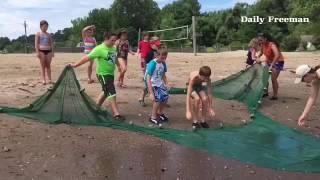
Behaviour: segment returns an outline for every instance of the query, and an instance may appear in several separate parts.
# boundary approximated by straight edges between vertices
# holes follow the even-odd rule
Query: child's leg
[[[45,53],[39,52],[40,56],[39,58],[41,67],[41,71],[42,83],[45,84],[46,84],[45,71],[46,65],[45,61],[46,61],[44,54]]]
[[[271,77],[272,81],[273,95],[274,98],[277,98],[278,94],[278,89],[279,87],[278,80],[277,80],[279,76],[280,72],[279,70],[273,69],[272,68],[272,73]]]
[[[46,57],[46,61],[44,62],[46,62],[47,74],[49,82],[51,82],[52,78],[51,77],[51,68],[52,56],[52,52],[51,52],[44,57]]]
[[[143,75],[144,77],[146,69],[145,59],[141,58],[141,67]]]
[[[114,117],[115,116],[120,115],[116,100],[116,96],[112,97],[107,99],[110,101],[110,102]]]
[[[191,96],[193,99],[193,103],[192,108],[193,106],[192,110],[193,110],[192,114],[193,120],[195,123],[199,121],[198,120],[200,119],[200,98],[198,94],[194,91],[191,95]]]
[[[119,81],[121,85],[123,85],[124,77],[127,70],[126,60],[122,58],[117,59],[119,60],[120,69],[121,69],[119,76]]]
[[[160,107],[160,103],[156,102],[154,102],[153,105],[152,113],[152,117],[150,117],[156,119],[157,117],[157,112],[158,112]]]
[[[102,106],[102,105],[104,102],[106,98],[105,93],[103,92],[101,92],[96,102],[98,106]]]
[[[210,108],[210,104],[208,96],[205,91],[200,91],[199,93],[202,104],[202,114],[201,121],[204,122],[205,122],[205,120],[210,109],[208,108]]]
[[[117,70],[117,80],[118,84],[116,85],[120,86],[121,85],[120,81],[121,73],[121,66],[119,60],[120,62],[120,58],[118,58],[116,62]]]
[[[92,78],[92,74],[94,61],[90,61],[89,64],[87,71],[88,71],[88,82],[89,84],[93,82]]]

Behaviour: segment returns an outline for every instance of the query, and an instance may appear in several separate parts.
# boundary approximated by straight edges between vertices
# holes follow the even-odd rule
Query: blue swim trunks
[[[161,103],[165,103],[167,102],[169,97],[168,90],[163,84],[162,86],[158,87],[155,86],[151,88],[153,88],[153,93],[155,98],[155,102]]]

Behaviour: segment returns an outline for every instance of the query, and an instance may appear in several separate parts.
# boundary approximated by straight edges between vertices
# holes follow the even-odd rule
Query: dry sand
[[[319,179],[320,175],[314,174],[290,173],[263,168],[193,150],[156,138],[135,133],[127,132],[100,127],[83,127],[64,125],[54,125],[42,124],[35,121],[0,114],[0,121],[0,175],[1,179],[139,179],[271,179]],[[261,110],[267,115],[291,127],[296,128],[316,136],[320,136],[320,106],[315,106],[307,122],[307,127],[297,127],[296,122],[305,104],[310,88],[303,84],[297,86],[293,84],[294,76],[288,71],[293,69],[299,64],[306,63],[312,65],[320,64],[320,52],[304,52],[302,53],[284,53],[287,60],[285,65],[286,70],[282,72],[279,79],[280,83],[279,101],[264,100]],[[24,107],[45,92],[48,87],[40,84],[40,65],[34,54],[30,55],[16,54],[0,55],[0,106]],[[204,64],[210,66],[214,72],[213,80],[223,78],[244,68],[245,51],[237,51],[213,54],[199,54],[196,58],[191,54],[170,53],[168,59],[168,78],[171,86],[181,87],[185,85],[189,72],[197,69]],[[141,93],[142,83],[142,73],[139,68],[139,63],[136,56],[130,56],[128,72],[125,81],[129,88],[124,89],[117,89],[120,111],[127,117],[127,121],[132,121],[137,124],[149,126],[147,119],[151,111],[150,100],[147,101],[148,106],[144,108],[140,107],[137,101]],[[210,125],[214,126],[220,121],[230,124],[240,124],[241,120],[249,118],[245,107],[237,102],[216,100],[215,104],[217,116],[216,121],[210,121]],[[191,124],[185,118],[185,96],[178,95],[169,97],[171,107],[166,110],[171,122],[165,126],[190,130]],[[70,54],[58,53],[52,62],[53,80],[57,78],[66,64],[77,61],[81,58],[82,54]],[[86,64],[76,70],[76,72],[81,84],[92,98],[96,98],[101,89],[98,83],[87,85]],[[10,149],[9,153],[4,151],[3,147]]]

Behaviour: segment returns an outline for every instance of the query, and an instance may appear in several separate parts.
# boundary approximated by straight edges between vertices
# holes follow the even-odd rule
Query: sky
[[[49,22],[49,32],[55,32],[60,29],[63,29],[67,27],[71,27],[71,20],[80,17],[88,16],[87,15],[89,11],[95,8],[109,8],[113,1],[114,0],[76,0],[78,1],[70,0],[1,0],[0,7],[0,37],[8,37],[13,39],[24,34],[24,29],[23,22],[27,22],[27,34],[33,34],[39,31],[39,23],[43,18]],[[256,0],[226,0],[221,2],[221,0],[199,0],[202,12],[209,11],[219,10],[233,7],[238,2],[246,2],[250,4],[254,3]],[[175,0],[155,0],[158,4],[160,8],[169,3],[173,2]]]

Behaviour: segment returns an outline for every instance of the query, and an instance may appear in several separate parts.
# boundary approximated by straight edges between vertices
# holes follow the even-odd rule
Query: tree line
[[[196,16],[197,22],[196,28],[198,45],[205,47],[229,46],[233,49],[242,49],[259,32],[269,32],[280,44],[282,49],[288,51],[294,51],[300,46],[306,46],[306,42],[301,44],[301,35],[313,35],[312,42],[318,50],[320,47],[320,37],[319,33],[320,25],[320,0],[259,0],[255,3],[251,5],[244,3],[238,3],[232,8],[210,12],[200,12],[201,6],[198,0],[178,0],[166,5],[161,10],[155,1],[151,0],[115,0],[110,8],[93,9],[86,16],[75,19],[71,21],[72,27],[66,28],[53,33],[54,38],[57,46],[61,46],[76,47],[81,40],[81,29],[88,25],[94,24],[97,27],[95,36],[98,41],[102,42],[102,36],[104,31],[110,31],[115,32],[122,28],[126,28],[129,34],[129,39],[132,45],[137,45],[139,29],[146,30],[162,29],[187,25],[191,27],[192,21],[192,16]],[[262,24],[254,23],[241,23],[241,16],[245,16],[249,17],[256,16],[265,17],[272,16],[285,18],[288,17],[306,17],[310,19],[310,23],[266,23]],[[0,50],[5,49],[10,52],[23,51],[24,47],[25,37],[21,36],[16,39],[11,40],[5,37],[0,37]],[[166,46],[192,46],[192,39],[173,42],[168,42]],[[171,31],[158,34],[162,38],[169,39],[173,39],[179,36],[179,32]],[[34,35],[29,35],[27,39],[32,47],[34,40]]]

